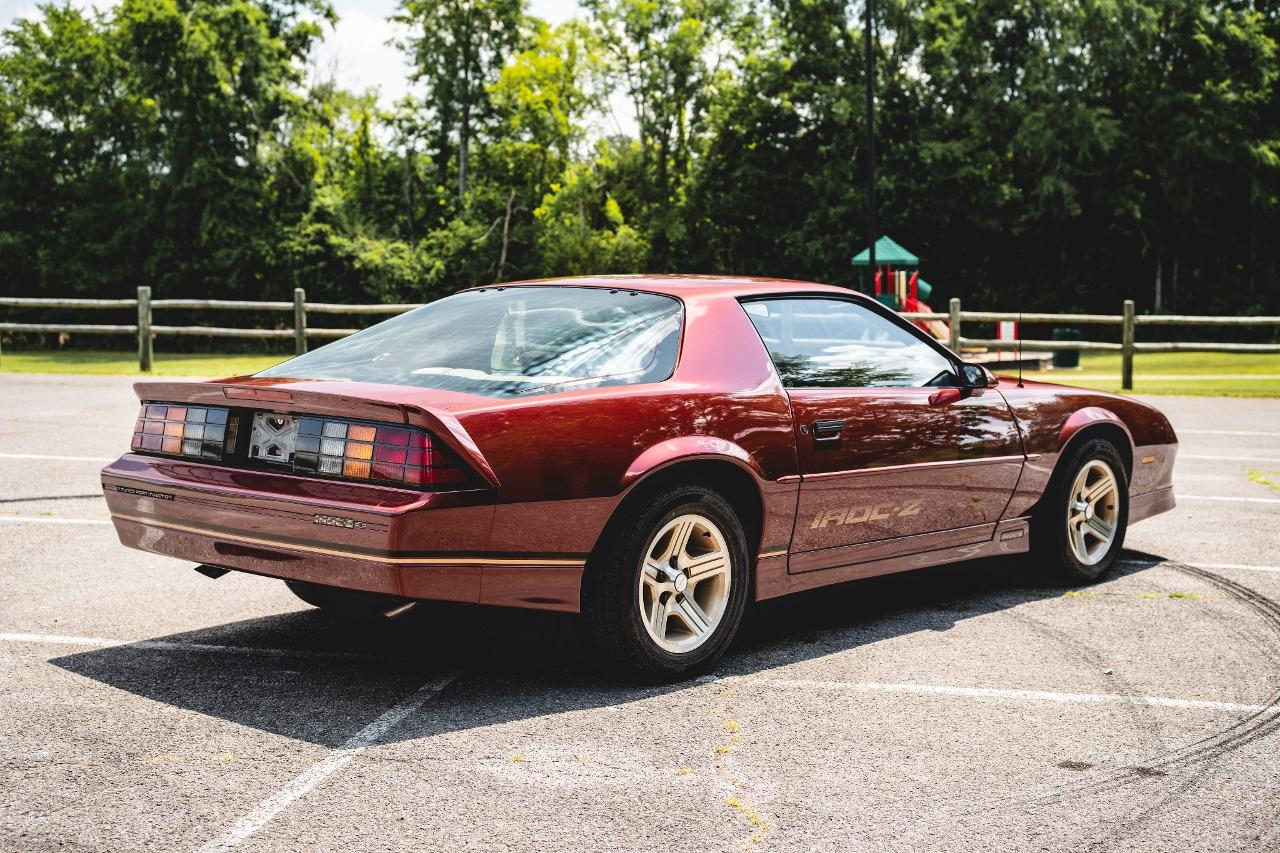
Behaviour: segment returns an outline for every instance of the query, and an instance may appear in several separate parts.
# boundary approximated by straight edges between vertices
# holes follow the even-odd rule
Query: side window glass
[[[908,387],[947,383],[953,367],[945,357],[918,337],[857,303],[835,299],[803,298],[782,298],[743,302],[743,306],[766,346],[785,387],[794,388],[834,387]]]

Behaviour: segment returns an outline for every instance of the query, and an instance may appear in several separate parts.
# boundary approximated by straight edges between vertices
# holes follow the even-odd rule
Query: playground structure
[[[905,314],[932,314],[936,313],[925,300],[930,298],[933,288],[919,274],[920,258],[887,235],[882,235],[875,242],[876,265],[872,269],[869,249],[864,249],[852,258],[853,266],[860,271],[857,283],[858,288],[893,310]],[[997,323],[997,339],[1008,342],[1008,349],[966,348],[963,352],[967,360],[995,368],[1012,368],[1020,364],[1027,369],[1045,369],[1053,357],[1051,352],[1024,351],[1016,344],[1019,333],[1016,321],[1005,321]],[[949,342],[955,339],[947,322],[935,319],[913,319],[914,324],[940,341]]]
[[[920,258],[886,235],[876,240],[876,267],[871,269],[869,248],[853,256],[852,265],[861,271],[859,288],[893,310],[905,313],[935,313],[926,301],[932,294],[932,286],[919,275]],[[938,340],[948,341],[949,331],[947,324],[941,321],[916,321],[916,325],[928,332]]]

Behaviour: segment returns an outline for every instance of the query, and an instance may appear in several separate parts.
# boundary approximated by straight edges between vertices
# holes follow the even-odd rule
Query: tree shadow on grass
[[[575,710],[615,706],[697,686],[698,680],[664,685],[628,684],[594,658],[578,617],[563,614],[461,605],[424,604],[395,619],[349,623],[310,609],[229,623],[143,642],[81,652],[53,659],[54,665],[108,686],[175,707],[325,747],[340,747],[364,726],[433,678],[456,673],[461,675],[431,706],[432,711],[395,727],[381,739],[386,743]],[[923,631],[946,631],[963,620],[1063,594],[1064,588],[1038,583],[1029,559],[1005,557],[925,569],[813,590],[752,606],[741,634],[712,676],[745,676]],[[1146,570],[1149,565],[1117,564],[1111,578]]]

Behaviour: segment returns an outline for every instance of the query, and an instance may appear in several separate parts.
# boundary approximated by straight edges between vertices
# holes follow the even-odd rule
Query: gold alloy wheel
[[[698,648],[714,633],[727,607],[731,585],[731,558],[724,536],[714,522],[700,514],[684,514],[665,524],[651,540],[644,557],[638,588],[639,612],[650,637],[664,650],[675,653],[686,653]]]
[[[1118,481],[1110,466],[1099,458],[1086,463],[1076,476],[1070,494],[1066,520],[1068,539],[1075,558],[1084,565],[1095,565],[1104,558],[1117,534],[1120,500]]]

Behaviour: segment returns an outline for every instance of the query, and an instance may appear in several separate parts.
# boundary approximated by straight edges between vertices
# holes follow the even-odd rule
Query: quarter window
[[[840,387],[904,387],[957,384],[950,361],[929,344],[865,306],[846,300],[810,298],[751,300],[743,305],[766,347],[786,388]]]

